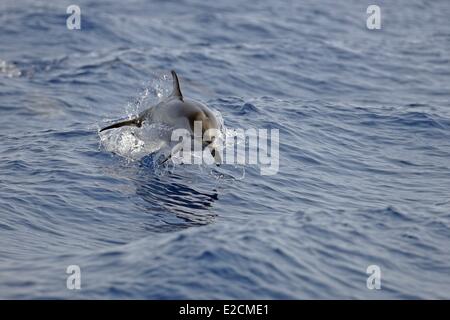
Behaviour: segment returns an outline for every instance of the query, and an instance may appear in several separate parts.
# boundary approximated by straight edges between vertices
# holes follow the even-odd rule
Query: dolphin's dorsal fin
[[[180,88],[178,77],[175,71],[173,69],[171,72],[173,79],[173,90],[170,96],[171,97],[173,97],[183,100],[183,97]]]

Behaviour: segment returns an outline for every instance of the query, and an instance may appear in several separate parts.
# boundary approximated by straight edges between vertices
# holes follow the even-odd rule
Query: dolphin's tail
[[[109,126],[105,127],[100,130],[100,132],[107,130],[124,126],[132,126],[141,127],[142,125],[142,119],[139,117],[136,118],[116,123]]]

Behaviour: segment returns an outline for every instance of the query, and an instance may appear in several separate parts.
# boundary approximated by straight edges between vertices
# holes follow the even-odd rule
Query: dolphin
[[[173,69],[171,72],[173,80],[173,91],[168,97],[157,104],[143,111],[135,118],[115,123],[101,129],[100,132],[111,129],[126,126],[131,126],[140,127],[145,123],[160,123],[171,127],[174,129],[186,129],[193,137],[194,131],[194,122],[201,122],[202,136],[203,139],[202,144],[203,149],[209,147],[211,154],[215,160],[216,164],[222,162],[214,142],[217,133],[220,129],[220,123],[215,116],[211,109],[201,102],[184,98],[180,88],[179,80],[176,73]],[[181,142],[172,151],[176,149],[180,150]],[[170,156],[161,163],[165,162],[171,158]]]

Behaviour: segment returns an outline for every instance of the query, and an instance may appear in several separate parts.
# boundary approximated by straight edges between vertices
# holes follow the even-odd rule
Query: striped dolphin
[[[199,122],[201,125],[203,142],[202,143],[203,148],[208,147],[212,155],[216,162],[220,162],[220,157],[215,147],[214,142],[217,133],[220,129],[220,123],[212,111],[204,104],[198,101],[184,98],[180,88],[178,77],[175,71],[171,71],[173,79],[173,88],[172,92],[168,97],[157,104],[145,110],[136,117],[131,119],[115,123],[101,129],[100,132],[111,129],[126,126],[131,126],[140,127],[145,123],[160,123],[171,127],[174,129],[186,129],[193,137],[194,131],[194,124]],[[166,162],[170,156],[163,161]],[[216,131],[209,129],[215,129]]]

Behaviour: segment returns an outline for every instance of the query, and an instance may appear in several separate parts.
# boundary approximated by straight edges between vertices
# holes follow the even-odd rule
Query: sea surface
[[[0,4],[0,298],[29,299],[236,299],[363,299],[450,298],[450,2],[417,0],[375,1],[381,8],[381,30],[368,30],[366,9],[373,1],[184,0],[180,1],[2,0]],[[279,129],[279,172],[262,176],[258,165],[157,165],[129,129],[99,135],[98,128],[140,112],[165,97],[171,89],[170,69],[178,71],[184,96],[202,101],[220,115],[226,128]],[[73,3],[81,8],[81,30],[68,30],[66,8]],[[374,265],[381,271],[381,290],[367,289],[367,268]],[[82,290],[68,290],[69,265],[80,266]]]

